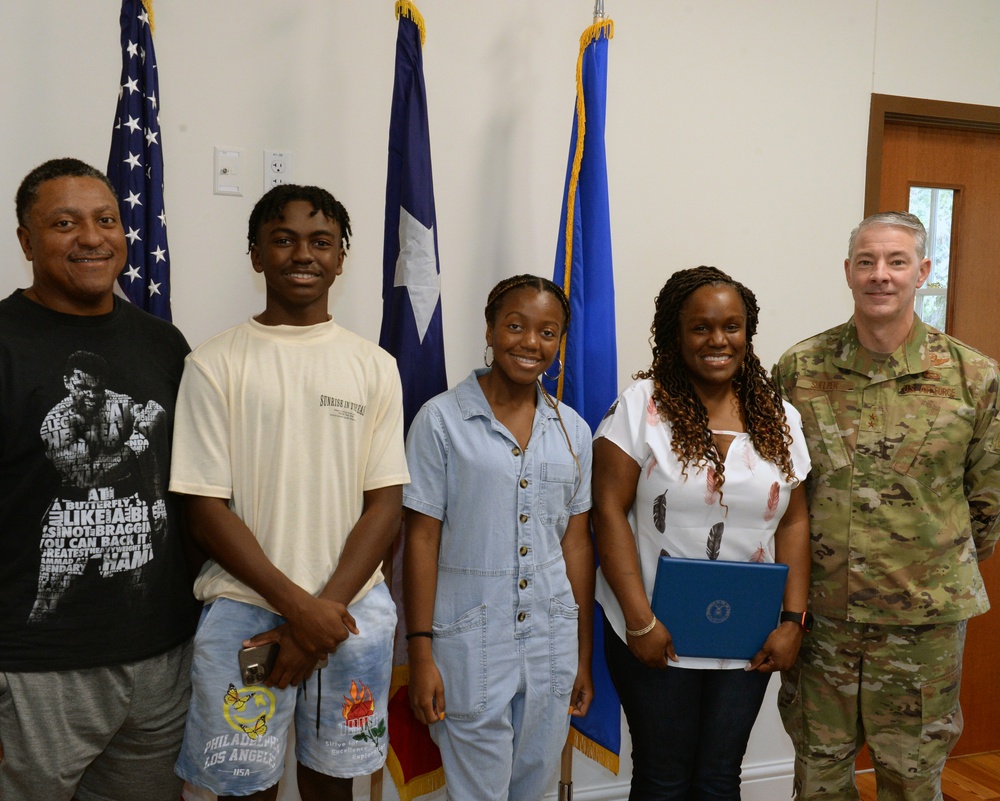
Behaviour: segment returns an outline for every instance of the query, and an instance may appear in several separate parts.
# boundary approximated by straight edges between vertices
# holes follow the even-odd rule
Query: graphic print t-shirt
[[[51,312],[16,293],[0,303],[0,545],[0,670],[48,670],[80,668],[140,659],[166,650],[191,635],[195,609],[178,536],[179,511],[167,493],[173,407],[187,344],[177,329],[118,300],[111,314],[84,318]]]

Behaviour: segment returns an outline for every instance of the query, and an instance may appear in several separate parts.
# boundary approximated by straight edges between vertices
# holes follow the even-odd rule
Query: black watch
[[[798,612],[782,611],[779,619],[781,623],[788,622],[793,622],[799,624],[803,631],[808,632],[812,629],[814,620],[812,613],[808,611],[802,612]]]

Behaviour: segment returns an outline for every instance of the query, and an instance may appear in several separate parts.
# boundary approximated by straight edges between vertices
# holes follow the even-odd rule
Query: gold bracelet
[[[655,626],[657,620],[654,616],[651,622],[645,627],[638,630],[631,630],[626,627],[626,632],[628,636],[636,637],[640,637],[650,632]]]

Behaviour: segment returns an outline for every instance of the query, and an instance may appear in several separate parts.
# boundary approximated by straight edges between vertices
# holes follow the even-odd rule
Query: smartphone
[[[273,642],[241,649],[238,654],[239,669],[245,686],[263,684],[273,670],[277,658],[279,647],[279,643]]]

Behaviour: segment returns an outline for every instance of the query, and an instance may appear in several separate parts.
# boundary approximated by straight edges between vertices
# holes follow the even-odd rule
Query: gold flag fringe
[[[424,20],[416,6],[409,0],[397,0],[395,7],[395,14],[397,19],[403,16],[409,19],[416,24],[419,30],[420,34],[421,45],[424,46],[426,32]]]
[[[591,759],[616,775],[619,775],[620,763],[619,756],[588,738],[571,726],[570,733],[570,744],[585,756]]]
[[[151,35],[155,33],[155,23],[153,7],[153,0],[141,0],[142,4],[146,11],[148,16]]]
[[[586,113],[582,79],[582,69],[583,57],[587,47],[603,36],[608,39],[614,38],[614,20],[607,19],[596,23],[586,29],[581,36],[576,72],[577,97],[576,101],[577,123],[577,133],[569,188],[567,194],[567,210],[565,235],[564,292],[568,298],[571,292],[572,249],[575,212],[575,197],[583,155],[586,125]],[[565,370],[561,370],[557,385],[557,398],[562,401],[565,378]],[[560,346],[560,363],[565,365],[566,338],[563,339]]]
[[[443,768],[440,767],[430,773],[419,776],[404,784],[403,772],[394,751],[390,750],[385,763],[395,784],[400,801],[409,801],[434,792],[445,786]]]
[[[391,742],[385,764],[396,787],[400,801],[412,801],[416,798],[433,792],[444,786],[445,782],[443,768],[439,767],[433,771],[416,777],[407,782],[404,775],[403,770],[391,746]],[[399,689],[409,684],[409,671],[408,664],[393,667],[389,696],[391,699]]]

